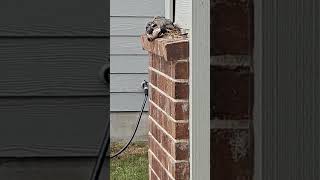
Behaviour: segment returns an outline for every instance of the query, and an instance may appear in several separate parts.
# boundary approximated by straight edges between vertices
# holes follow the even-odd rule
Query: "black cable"
[[[97,160],[93,170],[91,176],[90,180],[98,180],[101,172],[102,167],[106,158],[105,157],[107,153],[110,144],[109,131],[110,127],[110,123],[107,123],[107,126],[104,133],[104,137],[100,148]]]
[[[133,139],[134,138],[140,123],[143,112],[148,98],[148,82],[144,80],[141,85],[144,91],[145,96],[140,112],[138,120],[134,131],[130,139],[126,145],[119,151],[118,152],[111,156],[110,157],[110,158],[114,158],[121,154],[121,153],[127,149],[127,148],[131,143]]]
[[[95,166],[92,172],[92,174],[90,180],[99,180],[99,178],[101,171],[103,165],[106,158],[114,158],[116,157],[125,151],[131,143],[133,139],[134,138],[140,123],[142,115],[144,111],[145,106],[148,98],[148,83],[147,81],[143,81],[142,83],[142,87],[144,91],[145,96],[144,99],[139,116],[135,129],[130,139],[126,145],[119,151],[113,155],[111,156],[106,156],[110,142],[109,133],[110,123],[107,124],[107,128],[105,130],[104,137],[102,143],[100,147],[98,158],[96,162]]]
[[[128,142],[121,150],[114,154],[115,155],[110,156],[110,158],[114,158],[121,154],[121,153],[127,149],[127,148],[131,143],[136,133],[140,123],[143,112],[144,109],[146,104],[148,95],[145,95],[145,96],[142,107],[140,113],[137,124],[136,125],[135,129],[132,135],[130,140]]]

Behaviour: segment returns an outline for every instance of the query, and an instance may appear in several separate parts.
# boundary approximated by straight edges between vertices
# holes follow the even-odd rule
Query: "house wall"
[[[141,82],[144,80],[148,80],[148,57],[147,52],[143,51],[140,42],[139,37],[144,32],[145,24],[155,16],[159,15],[164,16],[165,2],[157,0],[111,0],[110,18],[110,43],[111,47],[110,58],[110,87],[111,95],[110,99],[111,121],[111,140],[124,140],[131,136],[132,129],[134,128],[142,103],[144,96],[143,92],[140,87]],[[146,124],[146,114],[142,118],[141,126],[138,130],[136,140],[146,140],[147,131]],[[148,112],[148,104],[144,110]]]
[[[320,179],[319,162],[320,143],[319,139],[320,135],[320,116],[320,89],[319,73],[320,68],[319,37],[320,19],[319,9],[320,5],[318,0],[308,1],[291,0],[283,1],[272,0],[266,1],[257,0],[256,4],[259,9],[256,10],[256,28],[257,38],[255,46],[256,64],[256,93],[257,98],[255,102],[257,109],[255,114],[260,121],[258,127],[258,135],[255,142],[261,142],[256,146],[261,151],[256,151],[260,162],[257,161],[256,169],[260,171],[260,176],[255,179],[270,179],[274,180],[285,179],[301,179],[309,180]]]
[[[109,14],[107,9],[109,1],[71,0],[43,0],[23,1],[1,0],[0,5],[0,92],[0,112],[1,116],[0,137],[0,179],[9,180],[88,180],[93,169],[101,139],[109,116],[106,110],[109,106],[108,90],[98,77],[98,70],[108,62],[106,55],[107,43],[109,39],[107,32],[109,28],[104,21]],[[106,170],[109,163],[105,163],[101,175],[101,179],[108,179]]]

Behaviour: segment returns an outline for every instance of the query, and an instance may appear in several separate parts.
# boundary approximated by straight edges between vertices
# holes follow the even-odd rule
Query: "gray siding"
[[[107,33],[106,24],[104,20],[109,13],[106,11],[107,1],[97,0],[99,1],[80,0],[70,0],[66,1],[62,0],[43,0],[21,1],[0,0],[0,37],[34,37],[45,36],[56,37],[69,36],[77,37],[75,36],[96,37],[104,37]]]
[[[153,17],[159,15],[164,16],[164,1],[154,0],[135,0],[131,1],[123,0],[111,0],[111,8],[110,31],[111,35],[110,40],[111,48],[110,53],[111,73],[110,77],[111,105],[111,111],[115,112],[128,111],[140,111],[143,98],[143,93],[140,87],[140,83],[144,80],[148,80],[148,55],[142,48],[140,42],[140,35],[143,33],[146,22],[150,21]]]
[[[107,47],[106,38],[70,38],[66,39],[56,38],[31,38],[27,39],[15,38],[2,38],[0,45],[0,87],[0,97],[9,96],[87,96],[105,96],[106,87],[98,77],[98,73],[101,67],[105,62],[105,50]]]
[[[257,102],[260,113],[257,118],[261,119],[261,139],[257,139],[261,144],[262,162],[258,167],[262,167],[262,178],[257,179],[270,180],[290,179],[301,180],[320,180],[319,161],[320,143],[319,139],[320,135],[319,130],[320,125],[319,120],[320,99],[319,94],[320,90],[319,71],[320,67],[319,60],[319,0],[305,1],[296,0],[292,1],[282,1],[272,0],[270,1],[261,1],[262,5],[259,12],[261,25],[261,31],[256,31],[261,35],[257,51],[259,53],[257,57],[258,62],[262,71],[257,71],[258,77],[257,82],[260,87],[260,91],[257,96],[262,98]]]
[[[106,11],[107,1],[103,0],[94,1],[86,0],[72,0],[68,1],[60,0],[35,0],[31,2],[22,1],[2,0],[0,4],[0,111],[1,118],[0,135],[0,161],[5,157],[21,157],[25,158],[36,157],[66,157],[96,156],[105,125],[109,117],[107,110],[109,106],[108,86],[99,79],[99,71],[108,61],[106,56],[108,48],[109,37],[105,19],[108,15]],[[0,175],[3,170],[4,166],[0,166]]]

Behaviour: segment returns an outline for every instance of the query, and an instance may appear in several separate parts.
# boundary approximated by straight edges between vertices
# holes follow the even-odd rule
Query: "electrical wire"
[[[99,177],[101,173],[102,167],[106,158],[105,157],[107,153],[109,145],[110,145],[109,131],[110,127],[110,123],[107,123],[106,129],[105,130],[103,139],[99,152],[97,160],[91,175],[90,180],[99,180]]]
[[[131,143],[136,133],[140,123],[143,112],[148,98],[148,95],[145,95],[145,96],[141,110],[139,116],[135,129],[130,139],[126,145],[120,150],[116,153],[114,155],[110,156],[110,158],[114,158],[118,156],[124,151],[127,149],[127,148]]]
[[[143,81],[142,84],[142,88],[144,89],[144,93],[145,95],[141,109],[136,126],[134,131],[129,141],[128,142],[123,148],[113,155],[110,156],[106,156],[110,143],[109,132],[110,127],[110,123],[108,123],[106,128],[105,130],[104,137],[102,143],[100,147],[99,154],[95,165],[91,175],[90,180],[99,180],[99,176],[100,176],[103,165],[106,158],[110,158],[110,159],[114,158],[118,156],[125,151],[132,142],[132,141],[134,138],[138,129],[145,106],[148,99],[148,83],[147,81]]]

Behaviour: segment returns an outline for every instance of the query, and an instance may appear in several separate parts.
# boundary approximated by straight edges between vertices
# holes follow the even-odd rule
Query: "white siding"
[[[148,80],[147,71],[148,73],[148,57],[147,52],[143,51],[140,42],[140,36],[144,31],[146,23],[151,20],[155,16],[164,16],[165,1],[160,0],[111,0],[111,9],[110,13],[111,17],[110,22],[110,36],[111,34],[110,43],[111,46],[110,51],[110,64],[111,68],[110,73],[111,73],[110,77],[111,83],[110,82],[111,97],[110,101],[111,105],[111,111],[115,112],[128,111],[140,111],[143,98],[143,93],[140,87],[140,83],[144,80]]]
[[[166,3],[162,0],[112,0],[110,1],[111,9],[111,16],[120,16],[141,17],[147,17],[160,15],[164,15],[164,3]]]
[[[111,36],[110,40],[111,46],[110,51],[110,55],[147,55],[147,52],[143,50],[141,45],[140,42],[140,37],[136,36],[135,37],[121,36],[122,37],[116,36]]]
[[[174,4],[174,0],[165,0],[165,16],[168,20],[169,19],[173,20],[173,12],[174,14],[173,10]]]
[[[143,30],[146,24],[146,22],[150,21],[150,17],[111,17],[110,22],[111,35],[116,36],[136,36],[142,33]]]
[[[111,74],[110,78],[111,80],[110,84],[110,88],[111,92],[122,93],[133,92],[138,93],[142,91],[141,88],[141,83],[144,79],[147,80],[148,76],[147,74]]]
[[[184,29],[190,30],[192,27],[192,5],[189,0],[176,0],[175,7],[175,20],[177,24],[181,27],[186,28]]]
[[[128,74],[144,73],[148,73],[148,56],[140,56],[124,55],[120,55],[118,56],[112,56],[110,63],[112,68],[111,69],[111,74],[123,73]],[[125,63],[125,67],[124,65]]]

